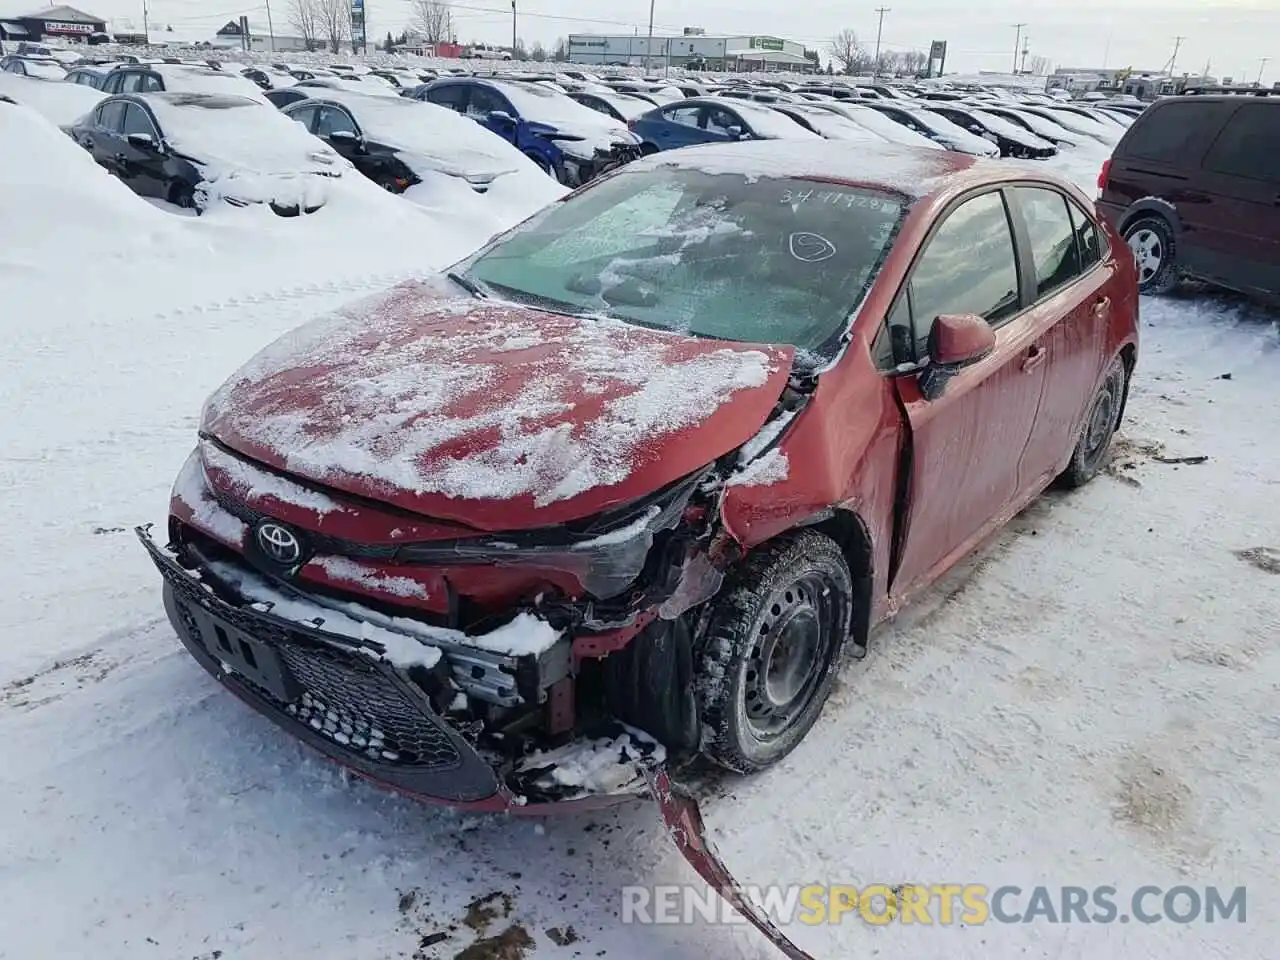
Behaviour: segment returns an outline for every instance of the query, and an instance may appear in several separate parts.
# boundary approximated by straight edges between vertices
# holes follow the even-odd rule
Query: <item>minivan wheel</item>
[[[1134,256],[1138,274],[1139,288],[1142,293],[1163,294],[1171,292],[1178,285],[1179,277],[1176,261],[1176,244],[1171,226],[1161,216],[1142,217],[1126,226],[1124,236]]]
[[[1106,461],[1113,437],[1118,427],[1125,396],[1127,372],[1121,357],[1115,357],[1108,368],[1101,385],[1090,402],[1081,431],[1068,466],[1059,479],[1066,488],[1078,488],[1091,480],[1099,473]]]
[[[784,536],[755,550],[735,569],[713,603],[707,627],[699,645],[697,688],[704,733],[703,748],[710,759],[738,773],[762,770],[788,755],[813,727],[831,690],[850,628],[853,605],[852,576],[838,544],[816,531],[806,530]]]

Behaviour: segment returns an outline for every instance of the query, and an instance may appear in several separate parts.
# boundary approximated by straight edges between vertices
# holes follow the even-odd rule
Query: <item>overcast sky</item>
[[[932,39],[948,40],[948,72],[1009,68],[1013,61],[1017,21],[1023,21],[1033,55],[1045,56],[1056,66],[1162,68],[1170,58],[1176,34],[1185,36],[1177,61],[1179,71],[1199,72],[1209,61],[1214,75],[1249,81],[1257,77],[1261,57],[1272,56],[1263,79],[1280,81],[1280,0],[1113,0],[989,0],[972,4],[959,0],[878,0],[891,9],[884,20],[884,44],[890,48],[926,48]],[[877,20],[873,7],[823,0],[783,3],[769,0],[655,0],[655,34],[678,32],[683,26],[701,26],[710,34],[764,34],[797,40],[824,49],[829,38],[844,27],[852,28],[868,46],[875,43]],[[645,0],[519,0],[519,35],[528,44],[538,41],[549,47],[558,37],[573,32],[646,33],[650,6]],[[148,0],[152,22],[213,29],[241,14],[265,23],[265,0]],[[461,41],[509,42],[511,26],[509,0],[459,0],[453,7]],[[370,37],[382,37],[409,24],[410,0],[366,0]],[[130,18],[140,26],[142,0],[72,0],[119,25]],[[288,0],[272,0],[272,11],[277,31],[286,31]],[[18,0],[0,0],[0,9],[12,14],[30,12],[31,7]]]

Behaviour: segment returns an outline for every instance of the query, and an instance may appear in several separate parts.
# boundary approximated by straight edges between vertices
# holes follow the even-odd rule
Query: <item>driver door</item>
[[[917,361],[926,356],[929,333],[938,315],[977,314],[993,326],[998,344],[988,357],[958,372],[932,400],[923,395],[917,375],[902,375],[894,379],[911,431],[906,513],[898,541],[890,593],[898,603],[937,578],[1013,513],[1030,478],[1020,476],[1020,464],[1035,422],[1045,379],[1045,331],[1031,323],[1021,307],[1026,301],[1009,214],[1002,191],[998,189],[967,198],[944,215],[925,244],[888,322],[897,353],[910,352]]]

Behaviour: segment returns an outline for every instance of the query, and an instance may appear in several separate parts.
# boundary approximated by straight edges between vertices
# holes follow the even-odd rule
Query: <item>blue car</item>
[[[574,188],[639,155],[638,140],[624,124],[576,102],[560,91],[538,83],[464,77],[441,78],[416,89],[411,96],[448,108],[469,117],[503,137],[562,184]]]
[[[747,101],[705,97],[678,101],[652,110],[631,122],[630,127],[640,139],[642,152],[648,154],[664,150],[694,145],[756,139],[813,138],[817,135],[789,117],[768,106]]]

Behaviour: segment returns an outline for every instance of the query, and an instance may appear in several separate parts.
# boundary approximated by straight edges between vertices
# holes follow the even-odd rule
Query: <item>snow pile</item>
[[[5,96],[38,112],[52,123],[62,127],[71,125],[90,112],[105,95],[92,87],[60,81],[31,78],[0,71],[0,96]]]
[[[227,443],[295,473],[341,488],[368,489],[370,481],[397,491],[482,501],[531,496],[539,507],[625,481],[637,463],[658,457],[662,438],[697,425],[738,392],[764,386],[774,370],[774,358],[759,349],[723,345],[629,326],[616,321],[557,317],[491,301],[444,299],[434,284],[411,283],[284,337],[248,364],[208,401],[204,427]],[[514,336],[538,341],[526,350],[494,350]],[[300,377],[306,378],[308,401],[295,389]]]

